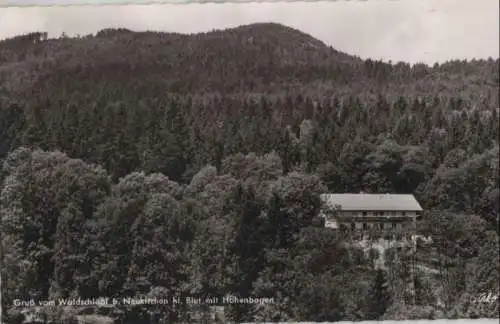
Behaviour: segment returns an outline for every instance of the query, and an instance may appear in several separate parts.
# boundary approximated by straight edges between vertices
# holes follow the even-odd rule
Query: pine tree
[[[391,304],[392,300],[388,282],[387,277],[385,271],[381,269],[377,269],[376,274],[369,293],[367,297],[367,320],[376,320],[380,318],[386,311]]]

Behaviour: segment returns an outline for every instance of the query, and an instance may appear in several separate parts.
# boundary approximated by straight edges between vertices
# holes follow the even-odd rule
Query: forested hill
[[[22,71],[29,74],[35,72],[37,82],[33,86],[39,87],[58,86],[67,82],[67,78],[78,78],[99,87],[104,83],[117,82],[124,91],[143,86],[150,90],[152,86],[175,92],[245,92],[249,91],[262,92],[275,91],[326,79],[336,74],[341,75],[348,81],[352,77],[349,65],[355,62],[359,65],[360,61],[330,49],[321,42],[296,30],[275,24],[258,24],[227,30],[191,35],[148,32],[132,32],[125,30],[103,30],[95,36],[72,39],[49,40],[38,44],[31,41],[8,40],[3,43],[6,49],[0,60],[7,64],[5,68],[10,72],[9,63],[16,63],[12,66],[17,74]],[[71,83],[66,86],[80,87],[82,82],[78,84]]]
[[[258,24],[192,35],[108,29],[88,37],[48,39],[44,33],[34,33],[0,41],[0,159],[2,163],[0,202],[2,248],[4,252],[2,274],[5,306],[15,299],[40,298],[178,294],[222,295],[231,291],[240,296],[271,295],[279,302],[270,306],[233,306],[234,320],[352,320],[435,315],[437,300],[444,300],[446,315],[488,317],[498,313],[498,305],[480,309],[466,299],[498,286],[499,128],[499,59],[456,61],[431,66],[363,60],[338,51],[297,30],[277,24]],[[420,282],[417,316],[395,300],[380,309],[380,300],[367,300],[385,288],[383,275],[375,273],[366,262],[342,250],[339,238],[313,222],[319,207],[320,192],[362,192],[414,193],[425,209],[422,230],[439,237],[440,259],[454,261],[453,276],[437,282],[443,289],[435,289],[436,282]],[[168,316],[186,317],[183,309]],[[144,322],[142,317],[131,317],[130,323]]]
[[[316,39],[295,29],[273,23],[261,23],[229,29],[189,35],[153,32],[134,32],[124,29],[105,29],[91,37],[47,39],[45,33],[31,33],[0,42],[0,98],[1,116],[0,157],[18,145],[36,145],[50,150],[59,149],[71,156],[102,164],[117,178],[135,170],[162,171],[177,180],[186,181],[207,162],[217,165],[230,154],[252,152],[264,154],[274,150],[279,151],[287,171],[297,164],[307,164],[308,171],[336,168],[327,172],[330,178],[340,177],[342,181],[332,181],[329,189],[340,191],[414,191],[420,186],[435,184],[443,165],[458,167],[468,160],[498,148],[499,60],[452,61],[431,67],[421,64],[411,65],[404,63],[391,64],[370,60],[363,60],[335,50]],[[302,148],[292,142],[306,138],[301,132],[311,133],[306,158],[300,157]],[[358,171],[347,178],[341,178],[353,168]],[[388,167],[374,158],[388,158]],[[375,173],[385,180],[367,180]],[[469,194],[466,200],[473,204],[479,201]],[[157,161],[167,157],[174,160],[168,163]]]
[[[322,95],[336,93],[343,89],[359,92],[390,90],[392,95],[401,93],[420,94],[435,91],[462,91],[465,85],[471,86],[494,88],[498,81],[497,70],[499,61],[456,62],[431,69],[423,65],[410,66],[403,63],[395,65],[369,60],[365,61],[337,51],[308,35],[294,29],[277,24],[255,24],[226,30],[190,35],[150,32],[132,32],[124,29],[104,30],[93,36],[37,41],[44,35],[34,33],[1,42],[0,61],[2,65],[2,76],[30,93],[31,89],[61,88],[70,91],[83,86],[100,88],[104,85],[118,87],[125,93],[141,89],[185,93],[217,92],[222,93],[248,92],[263,93],[297,90],[314,95]]]

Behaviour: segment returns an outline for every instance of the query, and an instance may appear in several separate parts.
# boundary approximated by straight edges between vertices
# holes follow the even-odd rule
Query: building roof
[[[337,205],[341,205],[341,210],[354,211],[422,211],[423,209],[412,194],[366,194],[362,193],[360,194],[324,194],[320,195],[321,200],[326,203],[328,207],[333,208]]]

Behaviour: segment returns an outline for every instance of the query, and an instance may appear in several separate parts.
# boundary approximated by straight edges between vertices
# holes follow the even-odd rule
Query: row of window
[[[403,228],[402,223],[351,223],[351,230],[360,229],[366,230],[371,229],[378,229],[382,230],[383,229],[401,229]]]
[[[401,212],[394,212],[374,211],[375,212],[370,212],[370,215],[379,216],[406,216],[407,213],[403,211]],[[368,212],[366,211],[365,211],[361,213],[364,216],[368,216]]]
[[[388,234],[381,236],[370,236],[366,234],[358,233],[354,234],[353,233],[350,237],[355,240],[368,239],[375,240],[379,240],[377,239],[382,238],[387,241],[396,240],[400,241],[404,239],[409,240],[411,239],[411,235],[397,234]]]

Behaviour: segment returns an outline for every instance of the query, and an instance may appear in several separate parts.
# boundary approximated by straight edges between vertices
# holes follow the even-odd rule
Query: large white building
[[[325,227],[336,229],[350,235],[355,239],[367,236],[391,240],[396,239],[409,238],[415,234],[416,226],[416,221],[423,209],[412,194],[369,194],[361,193],[359,194],[323,194],[320,196],[323,203],[320,216],[324,218]]]

